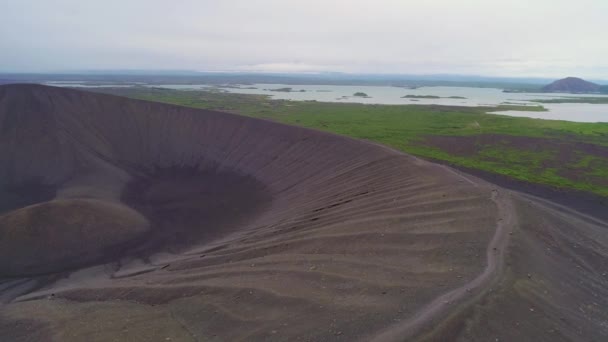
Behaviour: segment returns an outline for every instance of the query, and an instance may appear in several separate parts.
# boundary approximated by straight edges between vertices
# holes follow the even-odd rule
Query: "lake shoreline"
[[[453,107],[506,107],[495,111],[489,111],[488,114],[551,120],[559,120],[575,122],[608,122],[608,95],[604,96],[596,94],[532,93],[505,93],[503,89],[497,88],[456,87],[448,86],[425,86],[404,88],[395,86],[313,85],[260,84],[134,84],[130,85],[122,84],[113,86],[124,88],[133,87],[154,88],[178,90],[193,90],[250,95],[262,95],[274,100],[307,101],[334,103],[352,103],[384,105],[433,105]],[[81,84],[75,83],[47,82],[47,84],[59,86],[91,88],[111,88],[111,84],[95,85],[85,83]],[[352,96],[359,93],[367,96]],[[531,110],[521,110],[528,106]],[[583,102],[589,97],[589,103]],[[513,105],[512,109],[506,108]]]

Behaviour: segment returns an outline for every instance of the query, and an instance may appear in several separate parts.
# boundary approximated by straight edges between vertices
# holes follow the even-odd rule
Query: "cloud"
[[[430,0],[426,1],[392,0],[363,1],[355,0],[310,0],[305,2],[269,0],[250,1],[238,0],[181,0],[172,2],[155,0],[116,0],[94,1],[59,0],[5,0],[0,16],[0,67],[6,71],[36,71],[90,69],[164,69],[233,70],[275,72],[304,72],[327,71],[405,73],[466,73],[505,76],[550,76],[575,75],[606,78],[608,47],[606,43],[608,0],[580,0],[576,2],[561,0]]]
[[[291,72],[296,73],[312,73],[334,71],[342,71],[340,65],[321,65],[309,64],[294,62],[284,62],[282,63],[268,63],[249,65],[236,66],[234,71],[263,72],[276,73],[287,73]]]

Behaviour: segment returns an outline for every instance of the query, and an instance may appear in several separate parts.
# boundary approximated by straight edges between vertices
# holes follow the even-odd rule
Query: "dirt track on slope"
[[[488,290],[490,284],[499,278],[504,267],[504,256],[507,248],[510,235],[517,224],[517,215],[510,198],[510,191],[502,189],[492,184],[470,175],[464,174],[445,165],[436,165],[450,173],[457,175],[460,179],[476,187],[492,188],[491,193],[491,199],[496,205],[498,209],[498,219],[496,223],[496,230],[486,249],[487,262],[483,272],[467,283],[446,293],[441,295],[417,312],[413,314],[411,318],[396,324],[373,336],[367,337],[363,340],[384,341],[400,341],[411,338],[422,331],[431,329],[432,324],[437,324],[439,317],[448,313],[468,298],[475,297]],[[400,151],[375,143],[371,143],[379,147],[399,153]]]
[[[478,295],[488,290],[489,285],[500,276],[503,268],[504,256],[509,239],[509,231],[516,226],[516,215],[509,197],[509,192],[502,190],[492,189],[492,201],[498,206],[498,220],[495,233],[486,250],[487,263],[482,273],[467,283],[436,298],[421,310],[412,315],[413,317],[405,321],[401,322],[374,336],[373,341],[400,341],[411,338],[422,330],[427,329],[434,323],[438,321],[438,317],[450,311],[452,306],[456,306],[469,297]],[[480,181],[461,175],[467,181],[477,185]],[[489,185],[483,181],[484,186]]]

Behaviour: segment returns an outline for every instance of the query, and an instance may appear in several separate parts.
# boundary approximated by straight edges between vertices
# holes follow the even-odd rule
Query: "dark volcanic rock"
[[[589,82],[579,78],[573,77],[570,77],[558,80],[544,87],[543,86],[543,91],[548,92],[580,93],[594,93],[599,92],[600,86],[594,83]]]

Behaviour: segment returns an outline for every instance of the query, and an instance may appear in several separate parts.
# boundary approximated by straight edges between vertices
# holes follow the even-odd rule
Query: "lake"
[[[389,86],[357,86],[335,85],[295,85],[277,84],[225,85],[221,86],[204,84],[186,85],[165,84],[152,86],[157,87],[181,90],[193,89],[200,90],[213,90],[231,93],[265,95],[277,99],[297,101],[312,101],[346,103],[401,105],[412,104],[423,105],[470,106],[494,106],[505,104],[524,106],[543,106],[549,111],[545,112],[515,111],[503,111],[488,113],[513,116],[582,122],[608,122],[608,104],[581,104],[577,103],[549,104],[536,103],[530,100],[539,99],[552,99],[566,97],[598,97],[607,95],[528,93],[504,93],[502,89],[490,88],[460,87],[421,87],[414,89]],[[77,87],[96,87],[82,83],[48,82],[49,85]],[[352,96],[356,93],[365,93],[367,97]],[[291,87],[291,91],[275,91],[279,89],[285,89]],[[430,95],[434,98],[420,98]],[[107,88],[112,85],[102,85]]]

